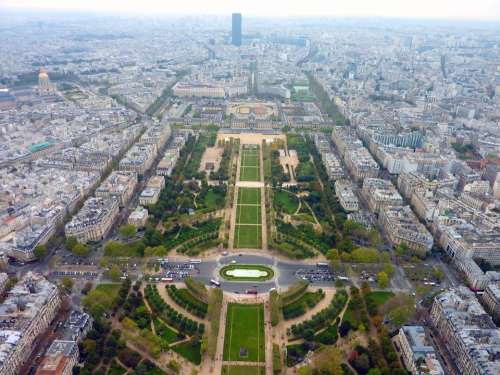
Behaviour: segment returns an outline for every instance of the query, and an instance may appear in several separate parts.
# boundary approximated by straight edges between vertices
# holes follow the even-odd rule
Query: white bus
[[[325,262],[319,262],[315,265],[320,268],[325,268],[329,267],[329,264]]]
[[[220,287],[220,282],[214,279],[212,279],[210,280],[211,284],[212,284],[218,287]]]
[[[201,262],[201,260],[199,259],[191,259],[190,258],[189,263],[194,264],[200,264]]]

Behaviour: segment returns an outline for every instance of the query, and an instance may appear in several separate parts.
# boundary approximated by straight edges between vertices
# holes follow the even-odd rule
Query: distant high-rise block
[[[236,46],[241,46],[242,38],[242,17],[240,13],[233,13],[232,16],[232,44]]]

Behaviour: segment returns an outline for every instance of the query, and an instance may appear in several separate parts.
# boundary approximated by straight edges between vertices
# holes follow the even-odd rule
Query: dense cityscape
[[[0,15],[2,50],[0,57],[0,375],[242,374],[367,375],[499,375],[500,365],[500,27],[494,23],[364,18],[260,18],[238,13],[216,16],[154,17],[6,12]]]

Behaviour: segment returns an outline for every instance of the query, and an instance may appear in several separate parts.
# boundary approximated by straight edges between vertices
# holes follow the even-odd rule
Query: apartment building
[[[354,149],[349,149],[345,152],[344,159],[347,168],[352,175],[356,181],[362,181],[366,178],[373,178],[377,177],[379,172],[380,168],[376,161],[372,157],[366,148],[361,147]]]
[[[152,188],[146,187],[141,193],[139,197],[139,204],[143,206],[147,206],[156,204],[158,202],[160,194],[160,189],[156,188]]]
[[[434,192],[438,190],[438,189],[447,188],[454,190],[457,185],[458,181],[456,178],[450,175],[443,175],[439,178],[435,179],[430,179],[422,174],[415,172],[408,172],[410,173],[402,172],[398,177],[397,184],[398,188],[402,195],[409,199],[411,199],[412,194],[417,190],[423,189],[428,190]]]
[[[338,179],[343,177],[344,175],[344,171],[342,166],[340,162],[336,156],[331,152],[324,152],[321,154],[322,160],[329,178],[334,179]]]
[[[500,282],[492,282],[486,286],[483,296],[482,295],[484,305],[485,305],[488,312],[492,315],[495,320],[500,321]]]
[[[156,144],[143,143],[145,144],[136,144],[130,148],[130,149],[126,154],[121,160],[119,164],[119,169],[123,171],[131,171],[135,172],[140,176],[144,175],[146,171],[150,169],[157,155],[157,148]]]
[[[172,133],[170,125],[166,122],[162,122],[162,123],[152,126],[146,130],[139,140],[139,143],[150,144],[154,144],[158,150],[162,149],[165,145],[168,140],[169,140]]]
[[[495,375],[500,373],[500,331],[478,301],[474,293],[465,287],[450,289],[435,297],[430,314],[431,321],[452,355],[458,368],[462,374],[473,375]]]
[[[433,237],[428,231],[423,224],[421,224],[409,206],[387,206],[380,210],[379,220],[386,234],[393,245],[405,244],[411,251],[422,257],[432,248],[433,242]]]
[[[66,236],[74,236],[79,242],[98,241],[102,240],[107,235],[113,224],[119,212],[119,201],[113,198],[92,197],[87,200],[82,208],[65,227],[65,232]]]
[[[440,236],[439,237],[439,243],[450,258],[458,256],[483,259],[493,265],[500,265],[500,231],[497,229],[490,229],[477,225],[473,225],[460,220],[456,224],[450,223],[450,225],[443,225],[439,227]]]
[[[163,157],[158,164],[156,173],[159,175],[166,176],[170,176],[176,164],[179,157],[179,149],[170,149],[165,152],[165,153]]]
[[[35,375],[72,375],[73,369],[78,362],[79,354],[77,343],[74,341],[58,340],[54,340],[46,352],[42,360],[35,373]]]
[[[203,97],[224,98],[226,95],[224,88],[225,87],[208,84],[194,84],[181,82],[177,82],[172,89],[174,96],[183,97]]]
[[[352,184],[347,180],[337,180],[334,185],[335,189],[336,196],[337,196],[342,207],[345,211],[352,212],[359,210],[359,202],[357,197],[354,193],[352,188]]]
[[[0,296],[4,292],[9,278],[7,274],[8,273],[1,272],[0,275]]]
[[[133,225],[137,228],[144,228],[146,225],[149,217],[147,209],[139,205],[136,208],[129,216],[128,221],[129,224]]]
[[[445,373],[436,355],[434,348],[430,342],[425,332],[424,327],[420,326],[404,326],[400,328],[398,335],[394,338],[401,355],[404,363],[407,370],[413,375],[429,374],[430,375],[444,375]]]
[[[101,184],[95,191],[95,196],[105,198],[114,198],[119,202],[119,206],[122,207],[126,206],[130,200],[137,185],[137,175],[135,172],[125,171],[113,171]]]
[[[368,204],[370,211],[375,214],[378,214],[381,209],[388,206],[399,206],[403,205],[403,200],[400,194],[389,180],[374,178],[365,178],[363,183],[362,192],[363,195]]]
[[[61,303],[58,287],[47,281],[42,275],[29,272],[10,290],[7,298],[0,306],[0,375],[18,375],[23,365],[29,357],[33,348],[33,343],[38,336],[44,333],[56,315]]]
[[[429,190],[420,189],[415,191],[411,197],[410,201],[413,207],[414,211],[419,218],[428,222],[432,221],[434,216],[436,212],[438,201],[433,192]]]

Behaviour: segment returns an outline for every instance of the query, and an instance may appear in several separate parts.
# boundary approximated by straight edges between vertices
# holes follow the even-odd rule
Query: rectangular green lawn
[[[222,371],[222,375],[265,375],[265,366],[255,366],[233,365],[231,366],[225,365]]]
[[[257,205],[253,206],[249,205],[238,205],[237,208],[236,224],[261,224],[261,206]]]
[[[260,171],[259,167],[254,167],[246,166],[248,167],[241,166],[240,171],[240,180],[243,181],[260,181]]]
[[[234,243],[236,248],[261,248],[261,225],[236,225],[235,230],[235,236]]]
[[[249,153],[248,151],[244,152],[242,156],[241,165],[247,167],[247,166],[254,167],[258,167],[259,165],[259,155],[257,152],[253,153]]]
[[[243,150],[241,155],[240,170],[240,181],[260,181],[260,154],[258,148],[247,148],[243,145]]]
[[[238,204],[255,204],[257,205],[261,203],[261,189],[259,188],[254,188],[242,187],[238,189]]]
[[[231,303],[228,305],[224,343],[224,350],[223,359],[227,361],[265,362],[265,347],[264,324],[264,312],[262,304],[256,305],[247,305]]]

